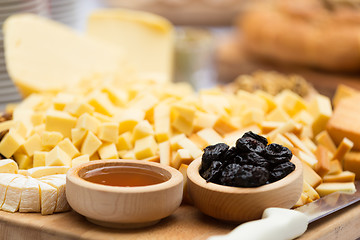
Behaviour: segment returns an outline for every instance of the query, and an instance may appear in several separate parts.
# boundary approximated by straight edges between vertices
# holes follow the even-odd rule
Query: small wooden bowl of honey
[[[253,220],[260,219],[264,210],[269,207],[292,208],[301,195],[303,184],[303,174],[302,163],[297,157],[293,156],[291,162],[296,166],[295,170],[285,177],[275,182],[261,186],[252,188],[225,186],[208,182],[199,174],[199,170],[201,163],[201,158],[194,160],[189,166],[187,172],[187,182],[189,194],[196,207],[205,214],[218,219],[238,223]]]
[[[117,228],[136,228],[149,226],[170,215],[180,206],[182,200],[183,188],[183,177],[181,173],[175,169],[158,163],[135,160],[100,160],[89,162],[70,169],[67,174],[66,193],[67,199],[71,207],[77,212],[86,217],[89,221],[102,226]]]

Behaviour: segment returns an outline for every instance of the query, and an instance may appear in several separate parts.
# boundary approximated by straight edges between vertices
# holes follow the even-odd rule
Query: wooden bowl
[[[187,180],[189,194],[198,209],[205,214],[218,219],[238,223],[251,220],[260,219],[264,210],[269,207],[291,208],[299,199],[302,192],[303,182],[301,161],[293,155],[292,161],[296,167],[294,171],[284,178],[273,183],[254,188],[245,188],[225,186],[208,182],[199,175],[199,168],[201,164],[201,158],[194,160],[189,166],[187,172],[188,182]]]
[[[77,212],[84,216],[90,221],[96,224],[108,227],[119,228],[135,228],[149,226],[170,215],[180,206],[182,200],[183,188],[183,177],[181,173],[175,169],[158,163],[135,160],[99,160],[89,162],[70,169],[67,174],[66,191],[67,200],[72,208]],[[93,183],[82,178],[90,170],[106,166],[126,166],[144,168],[164,175],[167,180],[161,183],[152,185],[135,187],[123,187],[111,186]]]

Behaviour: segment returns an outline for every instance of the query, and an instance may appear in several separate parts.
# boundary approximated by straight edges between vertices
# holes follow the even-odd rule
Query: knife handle
[[[263,212],[262,219],[254,221],[247,222],[242,224],[237,227],[227,235],[217,236],[213,236],[207,239],[209,240],[276,240],[286,240],[293,239],[301,235],[306,231],[308,224],[308,217],[304,214],[298,211],[281,208],[268,208]]]

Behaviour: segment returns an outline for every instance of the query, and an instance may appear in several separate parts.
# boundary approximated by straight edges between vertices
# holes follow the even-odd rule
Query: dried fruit
[[[200,170],[200,174],[206,181],[228,186],[243,187],[256,187],[279,180],[286,176],[295,169],[295,165],[290,162],[292,154],[289,149],[278,144],[273,143],[268,145],[267,139],[252,132],[248,132],[236,141],[236,146],[229,148],[229,146],[223,143],[220,143],[206,147],[202,158],[202,162]]]

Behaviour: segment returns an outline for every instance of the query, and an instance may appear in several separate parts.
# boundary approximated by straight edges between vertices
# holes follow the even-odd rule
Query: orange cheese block
[[[360,152],[355,152],[351,151],[345,155],[344,162],[344,170],[347,170],[355,173],[355,177],[358,181],[360,178]]]
[[[344,99],[338,103],[337,107],[335,108],[334,112],[327,125],[327,130],[330,135],[336,144],[339,145],[342,140],[345,137],[351,140],[354,144],[353,149],[356,150],[360,150],[360,103],[360,96],[356,94],[356,96],[349,98]]]

